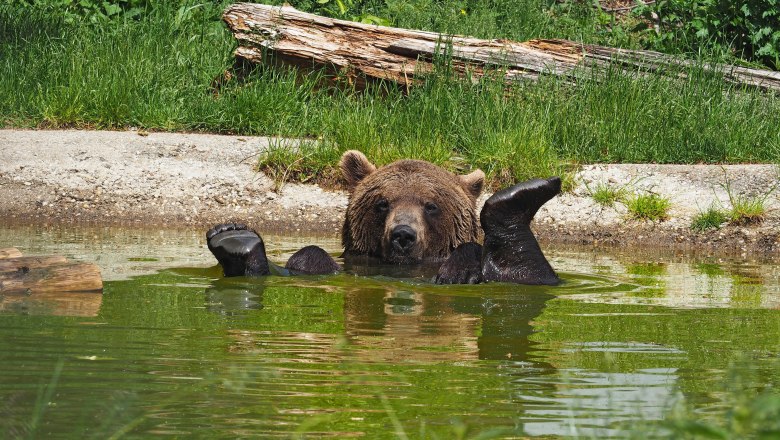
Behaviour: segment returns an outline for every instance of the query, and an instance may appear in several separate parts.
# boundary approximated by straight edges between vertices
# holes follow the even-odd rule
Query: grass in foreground
[[[473,84],[450,77],[445,59],[425,83],[406,94],[384,83],[362,93],[320,86],[315,77],[300,78],[290,71],[257,68],[245,83],[228,85],[218,96],[209,93],[211,81],[230,66],[234,41],[218,18],[223,5],[202,5],[182,13],[162,9],[139,20],[116,21],[99,28],[83,23],[68,24],[45,11],[21,13],[11,8],[0,7],[0,116],[6,126],[29,127],[119,129],[130,127],[168,131],[196,131],[289,137],[308,140],[293,150],[279,147],[266,153],[260,165],[283,179],[330,180],[342,151],[359,148],[380,165],[403,157],[425,159],[460,173],[481,167],[496,187],[533,177],[566,174],[570,163],[601,162],[712,163],[777,161],[780,156],[780,98],[751,91],[738,91],[717,76],[694,69],[684,81],[657,77],[640,78],[610,71],[604,79],[583,78],[575,87],[547,77],[538,83],[522,83],[507,90],[501,82],[486,79]],[[502,20],[517,18],[516,26],[528,25],[527,34],[515,31],[516,37],[557,36],[576,38],[571,29],[552,25],[544,15],[513,16],[525,2],[518,2],[495,17],[487,13],[469,18],[481,37],[502,36],[507,32]],[[459,32],[458,21],[414,22],[416,15],[400,11],[393,17],[396,25]]]

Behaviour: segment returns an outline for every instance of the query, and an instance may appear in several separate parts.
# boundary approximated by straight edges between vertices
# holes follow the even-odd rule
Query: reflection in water
[[[558,368],[556,358],[567,353],[605,353],[684,357],[684,351],[655,344],[632,342],[601,342],[569,343],[551,352],[551,346],[534,340],[535,326],[556,289],[498,284],[467,289],[466,294],[455,295],[450,286],[432,286],[424,283],[391,281],[380,278],[373,281],[361,278],[355,285],[337,282],[330,285],[326,294],[343,298],[343,337],[312,331],[231,331],[230,352],[246,354],[281,363],[280,375],[260,382],[252,393],[290,400],[346,395],[359,400],[380,389],[383,394],[396,387],[406,388],[425,386],[407,372],[401,378],[376,372],[368,366],[459,364],[471,371],[481,361],[492,361],[476,371],[488,366],[501,381],[488,387],[475,382],[471,391],[462,390],[458,375],[454,375],[438,392],[477,393],[491,397],[483,404],[496,410],[494,423],[505,424],[510,420],[516,432],[531,435],[556,435],[614,436],[623,432],[622,423],[634,420],[660,420],[678,398],[676,368],[640,368],[633,371],[601,371],[578,368]],[[207,308],[216,313],[233,315],[252,310],[270,320],[278,319],[279,307],[264,307],[256,302],[260,299],[279,295],[279,283],[254,280],[234,281],[216,280],[207,290]],[[296,414],[308,410],[294,403],[284,414]],[[343,365],[350,373],[334,373],[328,365]],[[466,420],[478,420],[480,412],[460,414]],[[343,411],[334,406],[321,411]],[[345,281],[349,275],[342,275],[336,281]],[[347,377],[362,377],[355,383]],[[311,368],[302,369],[301,364],[309,364]],[[315,390],[305,383],[317,384]],[[322,281],[313,279],[312,286]]]
[[[747,260],[743,258],[695,258],[690,255],[666,254],[662,255],[608,252],[559,251],[552,258],[555,267],[561,271],[576,274],[577,278],[583,278],[583,274],[599,274],[617,281],[635,284],[636,288],[627,291],[593,290],[574,292],[569,298],[598,303],[658,305],[679,308],[745,307],[780,308],[780,265],[773,259],[759,260]]]
[[[207,288],[205,294],[205,306],[208,311],[228,316],[239,314],[251,310],[259,310],[263,308],[262,301],[262,284],[259,283],[255,286],[242,288],[228,285],[222,285],[218,284]]]
[[[528,421],[524,425],[524,432],[530,435],[562,435],[566,434],[593,437],[618,436],[623,430],[622,424],[633,421],[661,420],[678,398],[675,392],[677,376],[674,369],[646,369],[628,373],[598,372],[574,369],[557,378],[532,375],[521,376],[513,382],[517,389],[516,399],[525,403]],[[552,393],[546,388],[542,393],[532,388],[533,392],[529,393],[528,382],[550,386],[550,382],[557,382]],[[568,433],[561,425],[561,421],[576,421],[576,427],[571,425]]]
[[[437,295],[406,290],[378,290],[368,291],[345,291],[345,323],[347,335],[354,345],[381,346],[382,350],[366,351],[378,361],[412,360],[423,361],[460,360],[502,360],[511,359],[532,362],[529,353],[533,349],[528,337],[534,332],[530,322],[541,314],[545,302],[553,297],[547,294],[515,295],[491,298]]]
[[[31,294],[21,292],[17,293],[0,293],[0,312],[10,312],[19,314],[65,316],[73,316],[92,317],[97,316],[102,303],[102,292],[70,292],[66,293],[52,292],[35,292]]]

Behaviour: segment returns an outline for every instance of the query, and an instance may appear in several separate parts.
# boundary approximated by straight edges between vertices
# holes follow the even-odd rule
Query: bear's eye
[[[440,209],[437,204],[436,204],[432,202],[427,202],[425,205],[425,212],[430,215],[435,215],[439,213]]]
[[[389,210],[389,205],[388,201],[384,199],[381,199],[376,202],[375,206],[375,210],[379,213],[385,213]]]

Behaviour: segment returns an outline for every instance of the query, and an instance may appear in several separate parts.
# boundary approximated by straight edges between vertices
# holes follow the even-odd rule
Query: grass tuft
[[[767,209],[765,205],[765,198],[757,197],[748,197],[736,196],[731,199],[732,208],[729,213],[729,222],[734,225],[742,226],[760,224],[765,218],[767,213]]]
[[[655,194],[640,194],[632,196],[626,198],[625,204],[631,217],[640,220],[661,221],[668,218],[668,212],[671,206],[670,200]]]
[[[768,189],[763,195],[757,196],[743,196],[733,193],[730,182],[727,178],[723,186],[728,195],[731,206],[729,213],[729,222],[734,225],[742,226],[760,224],[765,218],[767,213],[766,202],[768,198],[777,188],[780,183],[780,181]]]
[[[729,220],[730,213],[714,207],[710,207],[708,210],[698,213],[692,220],[691,229],[701,232],[711,229],[717,229]]]
[[[623,201],[627,195],[627,191],[625,186],[616,187],[605,183],[599,183],[591,190],[589,187],[590,194],[594,201],[600,205],[607,207],[612,207],[617,202]]]

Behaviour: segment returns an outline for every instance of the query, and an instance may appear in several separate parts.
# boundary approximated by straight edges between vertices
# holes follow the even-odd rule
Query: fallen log
[[[69,316],[97,316],[102,302],[102,291],[103,285],[100,270],[95,264],[68,262],[64,256],[24,256],[15,248],[0,249],[0,312],[6,311],[18,313]]]
[[[0,259],[0,273],[9,272],[15,272],[22,268],[41,268],[53,265],[54,264],[66,263],[67,259],[62,256],[32,256],[24,257],[20,256],[15,258]]]
[[[22,256],[22,254],[18,249],[14,248],[0,248],[0,260],[8,258],[17,258]]]
[[[450,56],[453,72],[479,79],[486,71],[499,69],[507,82],[529,79],[534,80],[543,75],[555,75],[571,82],[582,76],[599,78],[607,69],[618,69],[626,72],[655,73],[679,76],[686,74],[680,70],[694,66],[693,62],[652,51],[638,51],[583,44],[565,40],[542,39],[520,42],[498,39],[489,40],[365,24],[328,18],[299,11],[289,6],[274,6],[246,3],[229,5],[222,17],[239,43],[235,52],[236,60],[263,63],[270,58],[274,61],[306,68],[323,68],[332,75],[346,77],[358,88],[364,87],[367,80],[391,80],[406,88],[416,84],[421,76],[432,71],[435,55],[445,53]],[[722,73],[727,81],[735,84],[767,90],[780,91],[780,72],[725,65],[706,65],[701,68]]]
[[[32,266],[20,265],[14,270],[0,271],[0,293],[22,292],[28,295],[39,293],[97,292],[102,292],[102,281],[99,268],[95,264],[85,263],[59,262]]]
[[[29,295],[43,293],[102,292],[102,280],[99,268],[95,264],[69,262],[64,256],[24,256],[15,248],[0,249],[0,294],[0,304],[4,301],[5,295],[13,293]]]

